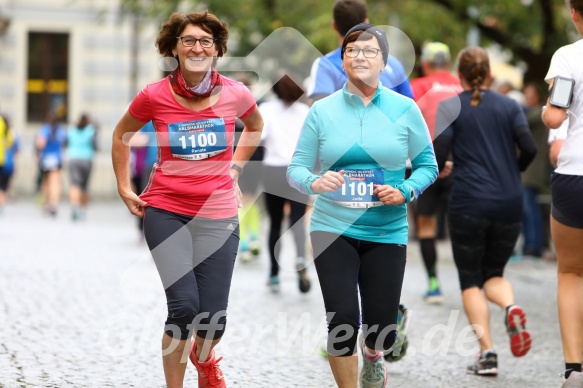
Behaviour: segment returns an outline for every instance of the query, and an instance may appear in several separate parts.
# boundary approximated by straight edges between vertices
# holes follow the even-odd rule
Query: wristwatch
[[[231,168],[238,172],[240,177],[243,173],[244,169],[240,166],[235,163],[231,163]]]

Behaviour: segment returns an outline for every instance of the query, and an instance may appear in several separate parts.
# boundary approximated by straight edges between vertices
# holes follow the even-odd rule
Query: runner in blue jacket
[[[405,266],[408,231],[406,202],[410,202],[436,179],[438,172],[429,131],[415,101],[383,87],[379,77],[387,61],[388,45],[384,31],[367,23],[361,23],[349,30],[341,48],[343,67],[349,79],[342,89],[313,105],[304,124],[288,173],[288,181],[294,187],[305,194],[318,194],[311,219],[310,232],[316,268],[328,318],[328,359],[338,386],[357,386],[358,358],[354,356],[362,308],[362,343],[360,347],[364,359],[361,375],[361,387],[385,387],[387,379],[382,352],[391,348],[395,340],[399,302]],[[412,175],[405,180],[406,159],[411,159]],[[312,172],[317,161],[321,165],[318,173]]]

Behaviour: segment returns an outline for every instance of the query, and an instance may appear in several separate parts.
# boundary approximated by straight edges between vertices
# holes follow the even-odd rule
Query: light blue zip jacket
[[[314,103],[306,119],[291,163],[288,168],[287,177],[290,185],[305,194],[315,194],[311,188],[311,183],[329,170],[379,168],[383,169],[384,183],[399,189],[409,203],[413,199],[410,192],[413,188],[415,198],[434,182],[438,173],[433,147],[427,126],[415,102],[386,88],[380,82],[371,103],[366,107],[358,96],[348,92],[346,86],[328,97]],[[331,199],[330,193],[323,193],[316,198],[311,219],[310,231],[321,231],[344,235],[356,239],[382,243],[407,244],[408,238],[407,209],[405,204],[395,206],[387,205],[365,209],[345,207]],[[412,174],[405,180],[407,158],[411,160]],[[312,172],[318,161],[320,169],[319,175]]]

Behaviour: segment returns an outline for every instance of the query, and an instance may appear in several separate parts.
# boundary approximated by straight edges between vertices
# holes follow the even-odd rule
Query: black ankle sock
[[[565,373],[564,377],[567,379],[573,371],[577,372],[581,372],[582,366],[582,364],[580,363],[565,363]]]
[[[508,314],[508,312],[511,307],[516,306],[516,304],[511,304],[505,307],[505,312],[507,316]]]

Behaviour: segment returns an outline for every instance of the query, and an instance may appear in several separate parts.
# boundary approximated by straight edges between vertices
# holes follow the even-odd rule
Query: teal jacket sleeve
[[[408,147],[410,160],[412,165],[412,175],[397,187],[406,199],[409,202],[416,198],[437,179],[438,173],[437,164],[429,131],[425,121],[417,105],[413,103],[407,111],[399,120],[404,120],[403,122],[409,129]]]
[[[315,103],[310,110],[306,118],[291,162],[287,170],[287,179],[290,186],[305,194],[311,195],[315,194],[311,187],[312,182],[320,177],[312,173],[318,156],[319,142],[319,137],[317,107],[318,103]]]

